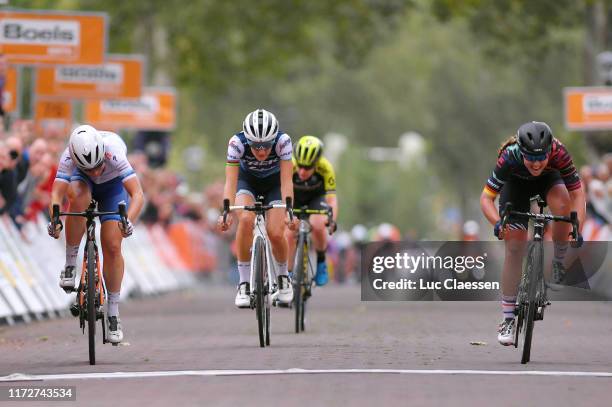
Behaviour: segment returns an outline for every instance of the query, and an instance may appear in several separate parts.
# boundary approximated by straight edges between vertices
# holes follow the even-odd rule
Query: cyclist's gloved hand
[[[502,225],[502,221],[501,219],[497,221],[494,227],[494,234],[499,240],[503,240]]]
[[[133,225],[129,219],[127,219],[125,225],[121,222],[118,223],[120,229],[123,237],[126,238],[132,235],[134,230],[134,226]]]
[[[329,229],[331,234],[335,233],[337,230],[337,224],[336,222],[332,220],[331,222],[326,224],[326,225]]]
[[[233,217],[229,214],[228,214],[224,223],[223,220],[223,215],[220,215],[217,222],[217,228],[221,231],[223,232],[228,230],[232,224],[233,220]]]
[[[48,225],[47,229],[49,236],[54,237],[52,238],[58,239],[62,230],[63,230],[63,225],[60,219],[55,225],[53,222],[49,222]]]
[[[583,236],[579,233],[578,233],[577,237],[574,241],[570,242],[571,247],[574,248],[581,248],[584,242]]]

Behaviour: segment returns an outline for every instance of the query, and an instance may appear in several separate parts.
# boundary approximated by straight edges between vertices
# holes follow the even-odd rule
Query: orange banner
[[[9,62],[19,64],[103,64],[106,50],[107,38],[107,15],[103,13],[77,13],[44,11],[4,10],[0,13],[0,53],[5,54]]]
[[[135,100],[124,99],[104,100],[90,100],[85,102],[84,115],[84,122],[100,128],[112,128],[167,131],[174,129],[176,122],[176,94],[174,88],[144,88],[142,98]]]
[[[2,96],[2,104],[5,112],[13,112],[17,110],[18,104],[18,71],[16,67],[8,67],[6,74],[4,88]]]
[[[572,130],[612,130],[612,87],[583,87],[579,88],[564,88],[565,118],[565,124],[567,129]]]
[[[60,65],[53,67],[41,67],[37,68],[35,92],[38,96],[51,97],[96,98],[137,98],[141,96],[144,68],[144,57],[139,55],[108,55],[104,64],[100,65]]]
[[[35,103],[34,114],[35,125],[36,131],[40,134],[51,132],[55,132],[66,135],[70,132],[72,125],[72,104],[68,101],[37,99]]]

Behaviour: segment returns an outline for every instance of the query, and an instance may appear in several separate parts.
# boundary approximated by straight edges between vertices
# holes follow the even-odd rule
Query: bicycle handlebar
[[[310,209],[306,207],[301,208],[293,209],[294,214],[303,215],[326,215],[327,219],[326,226],[328,227],[328,231],[329,235],[333,235],[333,210],[330,206],[326,209]]]
[[[253,205],[230,205],[229,199],[224,199],[223,204],[223,223],[226,223],[227,217],[229,213],[234,210],[244,210],[258,213],[262,213],[270,209],[277,208],[286,208],[290,218],[290,221],[293,221],[292,197],[286,197],[286,204],[278,204],[264,205],[260,202],[257,202]]]
[[[572,231],[570,235],[574,240],[578,241],[581,236],[579,232],[579,221],[577,216],[577,212],[574,211],[570,212],[570,217],[562,216],[558,216],[542,213],[520,212],[512,210],[512,203],[507,202],[503,212],[501,228],[504,228],[511,217],[520,218],[548,221],[572,223]]]
[[[126,204],[122,202],[118,204],[118,211],[96,211],[92,209],[95,207],[92,203],[87,210],[82,212],[61,212],[59,204],[54,204],[52,207],[52,216],[51,221],[54,226],[59,223],[59,216],[79,216],[87,218],[88,220],[92,219],[96,217],[107,215],[119,215],[121,219],[120,220],[124,227],[127,225],[127,215]]]

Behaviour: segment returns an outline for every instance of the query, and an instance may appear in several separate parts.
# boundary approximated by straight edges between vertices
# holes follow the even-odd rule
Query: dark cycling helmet
[[[521,125],[517,131],[516,137],[520,151],[524,154],[533,156],[536,155],[543,155],[549,153],[552,147],[552,142],[553,136],[550,128],[545,122],[539,122],[533,121]]]

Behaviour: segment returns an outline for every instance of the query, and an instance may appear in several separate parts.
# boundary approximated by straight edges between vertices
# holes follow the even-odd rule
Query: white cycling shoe
[[[250,308],[250,285],[247,281],[239,284],[237,292],[235,299],[235,305],[239,308]]]
[[[501,345],[508,346],[514,345],[515,333],[516,326],[514,318],[505,318],[500,324],[498,330],[498,340]]]
[[[75,286],[76,276],[76,267],[72,266],[67,266],[60,272],[60,279],[59,286],[63,289],[69,291],[74,290]]]
[[[282,274],[281,276],[278,276],[278,285],[276,293],[273,295],[272,299],[284,304],[290,304],[293,300],[293,288],[290,277]]]
[[[108,317],[108,324],[107,341],[113,344],[118,344],[122,342],[123,338],[123,333],[120,319],[115,316],[111,316],[113,317]]]

